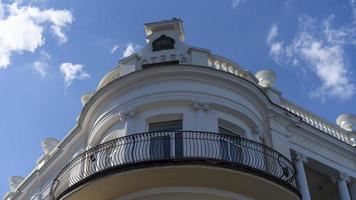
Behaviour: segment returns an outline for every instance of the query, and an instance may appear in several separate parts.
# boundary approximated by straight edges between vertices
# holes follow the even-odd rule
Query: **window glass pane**
[[[229,135],[238,136],[242,137],[245,136],[245,130],[238,125],[222,119],[218,119],[218,121],[219,133]]]
[[[149,126],[149,131],[160,131],[169,130],[173,131],[182,130],[182,120],[175,120],[173,121],[168,121],[160,122],[150,123]]]
[[[221,134],[234,136],[238,136],[240,135],[232,131],[221,126],[219,126],[219,133]]]

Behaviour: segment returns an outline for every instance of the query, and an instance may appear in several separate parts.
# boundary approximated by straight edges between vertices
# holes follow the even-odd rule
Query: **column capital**
[[[206,111],[210,110],[210,104],[212,103],[202,102],[196,101],[192,101],[192,106],[195,111],[200,110]]]
[[[260,140],[262,140],[264,137],[263,131],[261,131],[261,130],[258,126],[254,125],[252,125],[251,127],[250,125],[251,132],[254,136],[255,137],[259,139]]]
[[[293,159],[296,161],[300,161],[304,163],[307,163],[308,161],[308,157],[302,153],[298,152],[296,152],[296,157]]]
[[[126,121],[126,120],[135,118],[137,116],[137,112],[133,110],[131,110],[127,111],[118,113],[118,117],[120,118],[120,121]]]
[[[346,174],[342,172],[339,172],[339,173],[331,177],[331,178],[334,183],[341,181],[345,181],[346,183],[350,182],[350,177]]]
[[[258,135],[262,134],[263,136],[262,132],[263,133],[260,128],[261,127],[259,127],[256,125],[252,125],[251,127],[250,125],[251,132],[254,134]]]

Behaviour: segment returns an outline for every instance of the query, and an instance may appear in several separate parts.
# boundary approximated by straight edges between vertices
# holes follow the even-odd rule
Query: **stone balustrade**
[[[334,124],[303,108],[302,107],[283,99],[281,102],[281,106],[285,109],[294,114],[302,118],[303,121],[312,126],[338,139],[344,142],[353,146],[356,146],[355,136],[352,135],[352,132],[349,132],[343,129],[342,129]]]
[[[242,68],[235,63],[227,59],[220,56],[215,55],[211,54],[209,57],[208,62],[208,66],[219,70],[227,72],[248,80],[252,82],[257,83],[257,81],[252,74]]]

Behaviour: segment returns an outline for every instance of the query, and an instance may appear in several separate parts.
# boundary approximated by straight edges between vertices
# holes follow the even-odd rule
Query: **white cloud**
[[[274,59],[277,63],[280,63],[280,58],[285,51],[283,44],[284,43],[280,41],[276,41],[276,39],[278,36],[278,26],[275,24],[273,24],[270,29],[267,36],[266,41],[270,48],[270,54]]]
[[[127,57],[131,55],[137,51],[140,47],[140,45],[136,45],[132,43],[129,43],[126,48],[124,52],[123,53],[122,57]]]
[[[345,61],[346,57],[344,49],[352,37],[355,37],[356,32],[352,26],[343,26],[337,28],[333,26],[333,20],[334,16],[331,16],[318,23],[316,20],[308,16],[302,16],[299,20],[299,31],[294,39],[288,45],[284,45],[283,41],[277,39],[278,33],[278,28],[273,24],[266,39],[267,43],[270,47],[270,54],[275,61],[280,64],[290,64],[301,67],[305,66],[309,66],[309,72],[313,72],[319,79],[319,85],[310,92],[310,96],[319,98],[323,101],[328,98],[332,98],[340,100],[345,100],[351,98],[356,92],[356,86],[348,66]]]
[[[350,3],[352,10],[352,15],[353,23],[356,23],[356,0],[351,0]]]
[[[274,23],[271,27],[267,37],[267,44],[270,44],[278,35],[278,26],[275,24]]]
[[[114,45],[111,49],[110,51],[112,55],[113,54],[116,52],[116,51],[120,46],[121,45]]]
[[[43,4],[47,2],[47,0],[14,0],[12,1],[18,4],[32,4],[30,5],[37,4]]]
[[[356,0],[351,0],[350,2],[352,10],[352,22],[351,27],[352,25],[351,30],[352,32],[356,33]],[[352,44],[355,45],[356,45],[356,35],[355,33],[351,39]]]
[[[43,61],[35,61],[33,64],[34,69],[43,77],[46,77],[47,76],[47,72],[48,68],[49,68],[48,63],[47,63]]]
[[[22,6],[17,3],[5,4],[0,1],[0,68],[7,68],[11,61],[11,57],[13,53],[21,53],[25,51],[29,52],[33,52],[45,43],[45,37],[44,32],[48,27],[53,34],[57,37],[60,43],[66,42],[67,38],[63,30],[73,21],[73,17],[70,11],[66,10],[45,9],[41,9],[37,7],[29,6]]]
[[[43,50],[40,51],[40,56],[41,60],[50,60],[51,59],[51,55],[47,52]]]
[[[46,77],[48,73],[49,66],[50,65],[46,62],[51,59],[51,56],[46,51],[42,50],[40,52],[40,58],[39,60],[34,62],[33,64],[33,68],[43,77]]]
[[[63,62],[60,66],[60,71],[63,73],[65,82],[66,83],[66,87],[70,86],[75,79],[80,80],[90,78],[90,75],[86,72],[83,70],[84,66],[80,64],[64,63]]]
[[[283,44],[280,42],[273,42],[275,43],[271,43],[270,50],[270,54],[276,58],[278,58],[283,52]]]
[[[135,44],[131,42],[127,44],[117,44],[113,45],[110,49],[110,53],[113,54],[118,51],[122,52],[122,57],[124,58],[129,56],[138,51],[141,47],[140,45]]]
[[[0,18],[1,20],[4,16],[5,14],[4,11],[5,13],[4,6],[5,5],[3,5],[1,0],[0,1]]]
[[[231,0],[231,7],[234,8],[238,7],[240,4],[245,2],[245,0]]]

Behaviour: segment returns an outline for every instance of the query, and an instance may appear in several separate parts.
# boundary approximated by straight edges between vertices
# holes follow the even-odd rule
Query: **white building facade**
[[[37,162],[35,169],[26,177],[10,177],[10,191],[4,196],[4,200],[60,200],[94,200],[101,199],[105,200],[200,199],[260,200],[265,199],[298,200],[356,200],[356,117],[351,114],[341,115],[337,120],[337,125],[329,122],[322,118],[282,97],[281,92],[272,86],[277,76],[270,70],[261,70],[254,75],[228,59],[212,54],[209,50],[190,46],[184,42],[185,38],[181,19],[174,19],[145,24],[145,30],[147,37],[147,45],[140,51],[119,61],[118,65],[102,79],[96,91],[82,96],[83,108],[75,126],[62,141],[51,138],[44,139],[42,143],[44,154]]]

